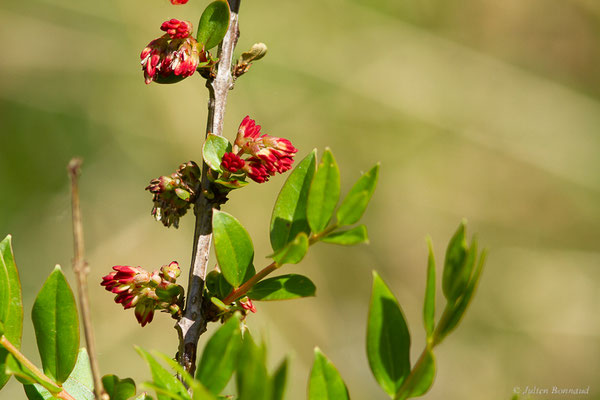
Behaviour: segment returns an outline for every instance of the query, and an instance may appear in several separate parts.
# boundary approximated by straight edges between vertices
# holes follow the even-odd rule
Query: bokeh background
[[[515,386],[590,388],[590,395],[572,398],[600,399],[600,92],[600,3],[595,0],[461,0],[330,0],[280,1],[255,0],[242,2],[239,53],[260,40],[269,44],[269,54],[238,81],[229,98],[225,129],[231,140],[240,121],[247,113],[259,121],[266,133],[291,139],[303,156],[313,148],[331,147],[340,165],[344,191],[375,162],[381,161],[380,182],[365,218],[372,244],[349,248],[318,244],[301,264],[285,270],[311,276],[318,288],[318,297],[291,302],[257,304],[258,313],[249,317],[249,326],[268,340],[272,365],[289,353],[292,363],[289,399],[303,399],[314,346],[319,345],[338,367],[354,399],[387,399],[369,373],[364,344],[372,270],[377,269],[398,297],[410,324],[416,356],[424,343],[421,313],[426,261],[425,235],[432,235],[439,262],[447,241],[463,216],[491,252],[478,294],[462,325],[437,350],[439,371],[428,399],[509,399]],[[0,63],[0,237],[12,232],[26,306],[23,352],[38,361],[29,313],[36,293],[56,262],[64,266],[69,276],[72,251],[66,163],[75,154],[85,158],[81,190],[91,283],[95,283],[116,264],[139,265],[151,270],[173,260],[189,265],[193,218],[187,216],[179,230],[164,228],[150,217],[150,194],[142,190],[151,178],[171,172],[183,161],[199,160],[206,114],[206,89],[197,76],[176,85],[145,85],[139,66],[139,51],[160,32],[161,22],[172,17],[197,21],[206,1],[192,0],[185,6],[174,7],[166,0],[89,1],[55,0],[1,0],[0,32],[3,42]],[[139,328],[131,312],[124,312],[99,285],[92,284],[91,295],[102,371],[143,381],[150,373],[133,349],[133,344],[174,354],[177,342],[172,320],[160,313],[149,327]],[[254,184],[232,195],[226,209],[240,219],[253,236],[258,260],[269,254],[268,229],[271,208],[285,177],[277,177],[265,185]],[[20,386],[13,379],[0,394],[1,399],[25,398]]]

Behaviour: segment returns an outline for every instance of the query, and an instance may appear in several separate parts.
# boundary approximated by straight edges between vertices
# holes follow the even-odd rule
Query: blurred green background
[[[302,263],[285,269],[310,276],[318,286],[317,298],[269,304],[257,303],[258,313],[249,317],[249,326],[269,340],[272,365],[287,353],[293,356],[288,398],[303,399],[314,346],[319,345],[338,367],[354,399],[387,399],[369,373],[364,343],[372,269],[377,269],[396,294],[409,321],[415,357],[424,345],[421,312],[426,263],[425,235],[432,235],[438,260],[442,261],[445,245],[462,217],[469,218],[469,227],[491,251],[480,289],[461,327],[437,350],[439,371],[428,399],[509,399],[514,387],[591,387],[587,399],[600,399],[600,348],[600,3],[595,0],[459,0],[374,0],[288,1],[244,0],[241,9],[241,36],[237,54],[261,40],[269,45],[269,54],[238,81],[229,98],[225,129],[232,140],[238,124],[247,113],[261,124],[265,133],[291,139],[302,157],[313,148],[331,147],[342,169],[343,191],[376,162],[381,161],[380,183],[365,218],[372,244],[349,248],[317,244]],[[166,0],[89,1],[57,0],[1,0],[0,33],[4,43],[0,60],[0,237],[12,232],[24,290],[25,322],[23,351],[38,361],[29,314],[35,295],[56,262],[66,267],[69,275],[72,252],[69,195],[65,165],[75,154],[85,158],[81,190],[91,283],[96,283],[116,264],[139,265],[152,270],[173,260],[189,265],[193,218],[185,217],[179,230],[165,228],[150,217],[150,194],[142,190],[151,178],[171,172],[183,161],[199,160],[206,115],[206,89],[197,76],[176,85],[145,85],[139,65],[139,51],[158,35],[161,22],[172,17],[197,21],[206,1],[192,0],[185,6],[174,7]],[[92,284],[91,294],[102,372],[146,380],[150,374],[131,346],[135,344],[173,354],[177,343],[172,320],[160,313],[149,327],[141,329],[130,312],[124,312],[99,285]],[[258,260],[270,253],[267,222],[283,177],[233,193],[225,209],[237,216],[253,235]],[[1,399],[25,398],[20,386],[13,379],[0,394]]]

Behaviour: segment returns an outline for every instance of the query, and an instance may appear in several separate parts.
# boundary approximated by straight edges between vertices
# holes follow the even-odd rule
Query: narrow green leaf
[[[105,375],[102,379],[103,386],[106,391],[109,395],[111,400],[126,400],[136,395],[136,386],[134,381],[130,378],[120,379],[115,375],[109,374],[111,375]]]
[[[200,19],[198,27],[197,40],[199,43],[204,44],[205,50],[209,50],[219,44],[223,39],[227,31],[229,25],[230,13],[228,2],[223,0],[211,2],[204,11]]]
[[[213,170],[217,172],[223,172],[221,166],[221,162],[224,154],[231,151],[232,147],[228,140],[221,136],[209,133],[204,143],[202,152],[203,154],[203,158],[207,165]]]
[[[270,238],[272,249],[276,252],[283,248],[288,243],[297,237],[298,233],[303,232],[309,235],[310,229],[306,215],[306,211],[309,188],[315,172],[316,166],[316,150],[314,150],[297,165],[288,178],[281,190],[279,194],[273,210],[270,227]]]
[[[467,308],[471,302],[480,280],[487,254],[488,253],[484,250],[481,254],[479,262],[467,287],[464,292],[463,296],[454,304],[448,304],[444,313],[448,313],[447,318],[442,317],[434,335],[434,343],[439,344],[451,331],[455,329],[461,320],[465,313]]]
[[[237,314],[232,317],[219,328],[208,341],[204,350],[196,372],[196,379],[202,383],[213,394],[218,395],[226,386],[234,372],[239,351],[242,345],[239,315]]]
[[[38,348],[41,357],[44,373],[59,383],[65,382],[73,369],[77,360],[79,344],[79,323],[77,309],[73,293],[59,266],[57,265],[44,284],[37,296],[32,309],[32,318],[37,340]]]
[[[220,179],[215,179],[214,183],[222,186],[228,189],[238,189],[248,185],[248,182],[242,180],[236,179],[231,180],[227,181]]]
[[[429,251],[428,258],[427,275],[424,305],[423,314],[424,322],[427,338],[430,339],[434,331],[435,317],[435,308],[436,286],[436,275],[434,254],[431,239],[428,238],[427,242]]]
[[[173,397],[164,393],[171,393],[183,399],[189,400],[190,397],[184,385],[166,369],[148,352],[136,346],[136,350],[144,359],[150,368],[153,380],[153,385],[156,392],[158,400],[165,400]]]
[[[354,245],[364,243],[369,243],[366,225],[360,225],[351,229],[342,231],[336,231],[329,234],[322,239],[323,242],[342,245]]]
[[[247,294],[250,299],[263,301],[295,299],[304,297],[315,296],[316,288],[312,281],[308,278],[304,276],[295,274],[289,274],[263,280],[257,283]]]
[[[307,200],[307,217],[312,232],[319,233],[323,231],[329,223],[332,217],[340,195],[340,172],[337,164],[329,148],[327,148],[324,153],[312,180]]]
[[[395,297],[377,273],[373,270],[373,286],[367,328],[367,353],[369,364],[375,378],[379,384],[390,396],[394,396],[410,371],[410,336],[403,313]]]
[[[309,245],[309,241],[308,237],[305,232],[300,232],[293,241],[289,242],[285,247],[273,255],[272,257],[280,266],[286,264],[297,264],[303,259],[306,254],[308,250]]]
[[[271,380],[273,388],[272,393],[271,400],[283,400],[285,392],[287,375],[288,364],[288,360],[284,359],[279,366],[272,376]]]
[[[337,212],[337,222],[339,226],[351,225],[359,221],[367,207],[369,200],[368,191],[363,191],[347,195]]]
[[[22,331],[23,312],[20,281],[12,250],[11,235],[9,235],[0,242],[0,322],[2,325],[2,333],[15,347],[20,348]],[[6,363],[6,359],[9,353],[0,345],[0,390],[6,383],[10,376],[5,373]]]
[[[143,385],[146,389],[154,390],[157,395],[157,398],[160,400],[161,398],[165,399],[182,400],[186,400],[191,398],[189,396],[185,397],[181,394],[172,392],[154,383],[150,382],[144,382]]]
[[[461,295],[466,287],[468,280],[464,279],[463,271],[468,251],[465,235],[465,221],[462,221],[454,235],[450,240],[446,251],[442,281],[442,286],[443,292],[449,303],[454,303]]]
[[[269,400],[271,397],[272,386],[268,384],[269,380],[266,364],[266,357],[264,349],[255,344],[250,334],[245,332],[242,347],[239,354],[236,376],[236,381],[238,393],[238,400]]]
[[[248,269],[252,268],[252,263],[254,255],[253,245],[250,236],[237,219],[225,212],[215,210],[213,213],[213,231],[215,251],[219,265],[223,275],[228,282],[235,287],[239,287],[244,281],[248,273]]]
[[[434,353],[427,349],[426,349],[423,354],[402,386],[395,398],[395,400],[404,400],[413,397],[418,397],[423,395],[428,392],[432,385],[435,377],[436,370]]]
[[[197,380],[196,380],[179,364],[176,361],[164,354],[156,352],[153,352],[158,356],[176,371],[178,375],[182,377],[186,385],[191,388],[193,393],[192,400],[217,400],[217,396],[213,395],[208,389]]]
[[[379,163],[370,170],[359,178],[346,196],[337,212],[338,225],[351,225],[359,221],[364,213],[377,184],[379,169]]]
[[[319,348],[315,348],[315,357],[309,380],[308,397],[309,400],[341,400],[350,399],[346,386],[339,373],[331,361],[321,352]]]

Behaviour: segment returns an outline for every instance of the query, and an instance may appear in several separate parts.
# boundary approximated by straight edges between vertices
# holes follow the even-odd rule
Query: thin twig
[[[100,400],[109,400],[109,396],[105,391],[102,383],[97,360],[93,330],[91,318],[87,285],[87,276],[89,272],[89,268],[85,258],[85,253],[82,221],[80,208],[78,180],[82,160],[78,158],[73,158],[68,165],[68,169],[71,182],[72,206],[72,216],[74,243],[74,248],[73,269],[77,280],[78,294],[80,309],[91,367],[94,384],[95,399]]]
[[[176,324],[179,336],[179,346],[178,361],[190,374],[194,374],[195,368],[197,345],[201,334],[206,331],[207,322],[202,312],[204,284],[212,238],[212,212],[215,207],[214,203],[204,195],[209,188],[210,183],[207,176],[208,166],[203,162],[202,175],[202,189],[194,208],[196,218],[193,249],[185,311],[183,316]],[[233,87],[233,79],[231,73],[232,58],[239,34],[238,27],[238,13],[241,0],[228,0],[231,11],[229,28],[220,47],[219,58],[216,76],[208,80],[206,85],[209,91],[208,112],[206,134],[211,133],[221,136],[228,92]]]

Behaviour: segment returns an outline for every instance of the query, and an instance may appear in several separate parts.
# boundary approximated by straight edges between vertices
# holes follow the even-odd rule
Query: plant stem
[[[75,400],[71,395],[66,392],[63,388],[47,376],[41,371],[28,359],[3,335],[0,338],[0,345],[6,349],[13,357],[33,375],[37,378],[37,382],[47,390],[59,398],[66,400]]]
[[[212,213],[214,208],[219,206],[203,195],[209,191],[210,183],[208,179],[208,166],[203,162],[202,173],[202,189],[194,206],[194,210],[196,217],[192,257],[187,294],[186,305],[183,316],[175,325],[179,335],[179,343],[178,362],[193,376],[195,369],[197,346],[201,334],[206,331],[207,322],[203,314],[203,294],[212,237]],[[216,77],[207,80],[206,85],[209,91],[208,113],[206,130],[206,134],[211,133],[222,136],[224,116],[228,92],[233,87],[233,79],[231,73],[232,58],[239,34],[238,25],[238,13],[241,0],[228,0],[231,12],[229,28],[220,46]]]
[[[233,290],[222,302],[227,305],[232,303],[236,300],[242,297],[257,283],[265,277],[280,267],[275,261],[257,273],[244,283],[238,288]]]
[[[253,276],[238,288],[233,290],[222,302],[227,305],[242,297],[257,283],[268,275],[276,270],[281,266],[274,261]],[[319,234],[312,234],[309,239],[309,246],[314,244],[337,228],[337,223],[329,227]]]
[[[85,259],[85,254],[83,230],[79,197],[78,178],[80,171],[82,160],[78,158],[73,158],[68,165],[68,169],[71,181],[73,234],[74,240],[74,248],[73,269],[77,279],[78,294],[80,310],[82,319],[91,368],[94,384],[94,391],[96,400],[108,400],[109,398],[103,387],[96,354],[95,342],[91,317],[87,284],[87,276],[89,272],[89,267]]]

